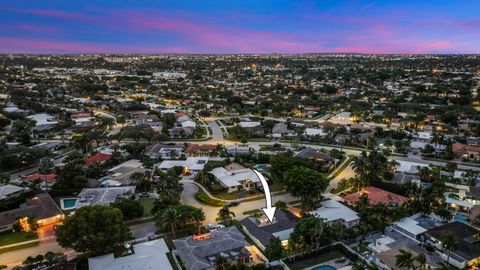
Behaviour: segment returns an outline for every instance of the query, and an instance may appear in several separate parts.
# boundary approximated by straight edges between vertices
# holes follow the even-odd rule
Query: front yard
[[[5,233],[1,233],[0,236],[0,247],[6,245],[14,244],[20,242],[28,241],[33,240],[38,238],[37,234],[33,233],[21,232],[7,232]]]
[[[143,212],[143,217],[148,217],[152,216],[151,210],[153,209],[154,205],[155,198],[139,198],[138,200],[143,207],[144,211]]]

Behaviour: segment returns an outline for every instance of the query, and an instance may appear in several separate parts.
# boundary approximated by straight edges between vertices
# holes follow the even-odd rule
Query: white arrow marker
[[[277,207],[272,207],[272,202],[270,190],[267,182],[265,178],[261,173],[256,170],[253,171],[256,173],[260,180],[263,187],[265,193],[266,203],[266,208],[262,208],[263,211],[269,220],[271,222],[272,222],[275,214],[276,208]]]

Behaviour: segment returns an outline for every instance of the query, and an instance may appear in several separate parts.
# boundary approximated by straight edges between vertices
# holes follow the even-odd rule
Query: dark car
[[[265,191],[263,187],[264,186],[259,186],[255,189],[258,191],[264,193]]]
[[[230,202],[226,204],[226,206],[231,207],[237,206],[241,203],[239,202]]]

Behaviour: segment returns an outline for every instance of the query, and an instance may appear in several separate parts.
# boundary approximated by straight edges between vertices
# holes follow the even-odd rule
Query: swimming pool
[[[321,265],[323,266],[318,266],[311,269],[312,270],[335,270],[337,269],[329,265]]]
[[[75,203],[76,205],[77,198],[65,198],[60,200],[60,205],[62,210],[69,210],[75,208]]]
[[[469,220],[467,215],[456,213],[454,216],[454,220],[461,222],[465,224],[469,224]]]

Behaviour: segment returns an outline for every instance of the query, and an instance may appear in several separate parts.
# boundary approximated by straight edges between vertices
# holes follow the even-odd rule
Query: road
[[[219,144],[217,143],[223,144],[224,142],[224,138],[223,133],[221,128],[216,121],[209,121],[207,122],[210,127],[212,131],[212,137],[208,142],[208,143],[213,144]]]
[[[199,188],[198,186],[190,181],[182,181],[184,189],[181,195],[181,203],[194,206],[202,208],[205,214],[206,219],[204,224],[216,223],[215,219],[216,219],[218,211],[220,210],[220,207],[215,207],[208,205],[203,204],[196,200],[195,195]],[[239,220],[245,217],[244,212],[257,209],[261,210],[265,206],[265,202],[264,198],[259,200],[244,202],[240,203],[240,205],[235,207],[231,207],[230,210],[235,214],[235,218]],[[283,194],[281,195],[272,195],[272,203],[279,201],[289,202],[297,200],[297,199],[289,194]]]
[[[34,173],[38,171],[38,166],[34,166],[27,169],[20,171],[15,172],[11,174],[10,175],[10,180],[13,181],[14,181],[18,179],[22,176],[25,176]],[[53,162],[54,165],[57,165],[62,163],[66,156],[67,155],[63,155],[63,156],[57,159],[54,159]]]

